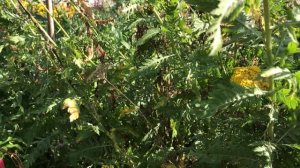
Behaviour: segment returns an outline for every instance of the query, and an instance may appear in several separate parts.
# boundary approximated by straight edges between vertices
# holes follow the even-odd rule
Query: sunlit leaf
[[[9,36],[8,38],[10,39],[8,40],[14,44],[19,44],[23,45],[25,42],[25,38],[22,36]]]
[[[300,71],[297,71],[295,74],[295,76],[298,82],[300,82]]]
[[[274,145],[268,142],[257,142],[255,143],[250,145],[250,146],[254,146],[256,147],[252,150],[259,156],[260,156],[264,157],[266,164],[263,166],[266,168],[271,168],[272,162],[272,154],[275,150],[276,149]]]
[[[209,40],[212,40],[211,47],[211,51],[209,55],[214,56],[212,55],[216,55],[219,52],[222,47],[222,36],[221,25],[222,21],[232,14],[235,10],[236,9],[243,5],[243,2],[239,0],[223,0],[219,2],[218,7],[211,12],[214,15],[216,15],[216,19],[214,20],[212,25],[209,30],[210,34],[211,32],[212,34],[209,38]],[[235,13],[234,15],[237,16],[241,10],[240,11]]]
[[[288,69],[287,68],[273,67],[265,71],[261,74],[261,77],[267,78],[272,76],[274,80],[278,80],[290,77],[292,75]]]
[[[4,45],[0,45],[0,54],[5,46]]]
[[[177,123],[174,119],[170,119],[170,126],[172,130],[172,138],[175,138],[177,135],[177,131],[176,127]]]
[[[278,94],[277,94],[280,101],[284,103],[289,109],[296,109],[298,107],[299,103],[300,100],[296,94],[292,93],[291,94],[291,89],[280,89],[282,90],[278,91]]]
[[[217,54],[222,47],[223,42],[222,39],[221,29],[219,26],[214,32],[212,36],[210,37],[214,40],[213,41],[211,45],[211,51],[209,55],[211,55],[212,56]]]
[[[290,42],[288,45],[287,50],[288,50],[288,54],[292,54],[300,52],[300,49],[298,48],[298,44],[294,42]]]
[[[145,70],[153,68],[156,69],[162,62],[167,60],[171,57],[175,55],[169,55],[167,56],[161,56],[157,58],[158,57],[154,57],[151,59],[146,60],[142,67],[139,70],[140,72]]]
[[[295,149],[300,151],[300,144],[292,144],[288,145],[285,145]]]

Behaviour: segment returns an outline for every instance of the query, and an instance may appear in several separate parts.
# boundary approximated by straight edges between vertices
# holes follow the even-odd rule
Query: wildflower
[[[23,1],[21,2],[24,7],[27,8],[29,6],[29,2],[27,1]]]
[[[68,109],[69,114],[70,112],[70,118],[69,116],[70,122],[72,122],[80,117],[79,116],[80,111],[79,106],[78,106],[76,101],[73,99],[68,98],[64,100],[63,105],[63,109],[69,108]]]
[[[72,17],[75,15],[76,11],[74,7],[67,4],[68,3],[63,2],[59,2],[59,3],[54,5],[53,8],[53,16],[57,17],[61,17],[60,16],[59,14],[63,14],[63,12],[66,16],[71,18]],[[34,3],[32,6],[32,12],[43,17],[46,17],[47,13],[47,10],[45,4],[42,3],[44,2],[39,2],[41,3]],[[22,4],[24,3],[24,7],[25,5],[27,6],[29,5],[28,2],[24,1],[23,1]]]
[[[75,6],[70,6],[67,13],[68,17],[73,17],[76,11],[74,7]]]
[[[34,12],[43,17],[47,16],[46,15],[46,10],[44,5],[40,3],[36,4],[34,4],[32,8],[33,8],[33,12]]]
[[[268,83],[265,81],[256,79],[258,75],[261,71],[259,67],[257,66],[250,66],[246,67],[238,67],[234,68],[233,76],[232,74],[230,81],[241,86],[251,88],[258,87],[264,90],[267,90],[269,87]]]
[[[59,3],[55,6],[58,12],[63,13],[68,17],[70,18],[73,17],[76,11],[74,7],[69,5],[68,4],[64,2],[61,2]]]

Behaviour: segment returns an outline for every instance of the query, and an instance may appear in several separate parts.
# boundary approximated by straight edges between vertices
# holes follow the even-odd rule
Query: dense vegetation
[[[76,1],[56,2],[53,17],[55,21],[55,38],[51,39],[47,33],[47,11],[43,2],[20,0],[0,0],[0,158],[4,158],[6,167],[150,167],[174,168],[195,167],[300,167],[300,132],[299,105],[300,73],[299,69],[300,3],[296,0],[195,0],[120,0],[114,1],[104,0],[100,7],[92,9]]]

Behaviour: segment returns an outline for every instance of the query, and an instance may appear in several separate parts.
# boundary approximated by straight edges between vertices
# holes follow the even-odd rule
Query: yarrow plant
[[[234,83],[244,87],[251,88],[258,87],[261,89],[266,90],[269,88],[269,84],[266,81],[257,79],[258,75],[261,73],[261,69],[257,66],[249,66],[245,67],[238,67],[234,68],[233,75],[232,75],[230,80]]]

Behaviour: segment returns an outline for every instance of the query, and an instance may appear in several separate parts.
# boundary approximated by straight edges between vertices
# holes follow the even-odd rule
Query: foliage
[[[67,1],[68,5],[57,9],[60,17],[54,15],[56,24],[55,39],[51,40],[46,34],[47,24],[45,7],[38,1],[23,1],[26,11],[17,0],[5,0],[0,2],[0,105],[0,158],[4,157],[6,165],[18,167],[184,167],[300,167],[299,140],[300,136],[299,105],[300,74],[299,67],[299,12],[300,6],[297,1],[270,0],[272,21],[272,38],[274,65],[268,65],[265,48],[266,44],[262,2],[257,0],[226,0],[222,1],[194,0],[132,0],[102,1],[106,4],[95,9],[89,8],[75,1]],[[274,121],[274,139],[269,139],[266,135],[271,122]],[[40,5],[41,10],[35,9]]]

